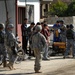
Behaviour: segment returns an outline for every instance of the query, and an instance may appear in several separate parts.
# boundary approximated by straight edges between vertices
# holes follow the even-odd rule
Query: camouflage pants
[[[3,56],[2,63],[3,61],[3,65],[5,61],[6,63],[6,58],[7,52],[5,47],[4,44],[0,44],[0,58],[1,60],[1,55]]]
[[[34,52],[35,57],[35,61],[34,70],[36,71],[40,70],[41,67],[40,63],[41,57],[41,52],[37,49],[35,49]]]
[[[16,57],[15,53],[14,55],[12,50],[9,46],[7,49],[7,50],[9,58],[9,65],[12,66],[14,65],[14,62],[16,58]]]

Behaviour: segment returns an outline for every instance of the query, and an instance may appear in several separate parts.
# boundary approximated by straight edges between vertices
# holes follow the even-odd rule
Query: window
[[[34,5],[27,5],[26,8],[26,16],[28,20],[28,23],[31,24],[29,23],[34,22]]]

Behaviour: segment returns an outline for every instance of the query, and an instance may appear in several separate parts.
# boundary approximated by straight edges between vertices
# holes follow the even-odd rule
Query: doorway
[[[18,22],[17,29],[17,33],[19,37],[19,42],[20,40],[22,45],[22,37],[21,26],[24,20],[25,16],[25,12],[26,8],[24,7],[18,7],[18,17],[17,18]]]

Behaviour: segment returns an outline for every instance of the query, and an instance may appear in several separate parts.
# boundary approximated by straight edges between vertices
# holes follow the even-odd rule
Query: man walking
[[[45,46],[47,41],[46,40],[46,39],[40,32],[42,29],[41,25],[37,25],[35,28],[35,31],[32,37],[32,44],[31,48],[34,52],[35,58],[35,63],[34,67],[35,73],[40,73],[40,71],[39,71],[41,67],[40,61],[41,57],[41,52]]]
[[[71,24],[66,31],[67,44],[65,54],[64,52],[64,57],[62,58],[65,58],[68,54],[70,50],[70,48],[72,48],[72,52],[73,58],[75,56],[74,43],[74,35],[73,26]]]

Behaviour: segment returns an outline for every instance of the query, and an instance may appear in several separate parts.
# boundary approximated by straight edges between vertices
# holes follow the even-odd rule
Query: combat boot
[[[7,67],[7,61],[6,60],[1,63],[3,63],[3,67]]]

